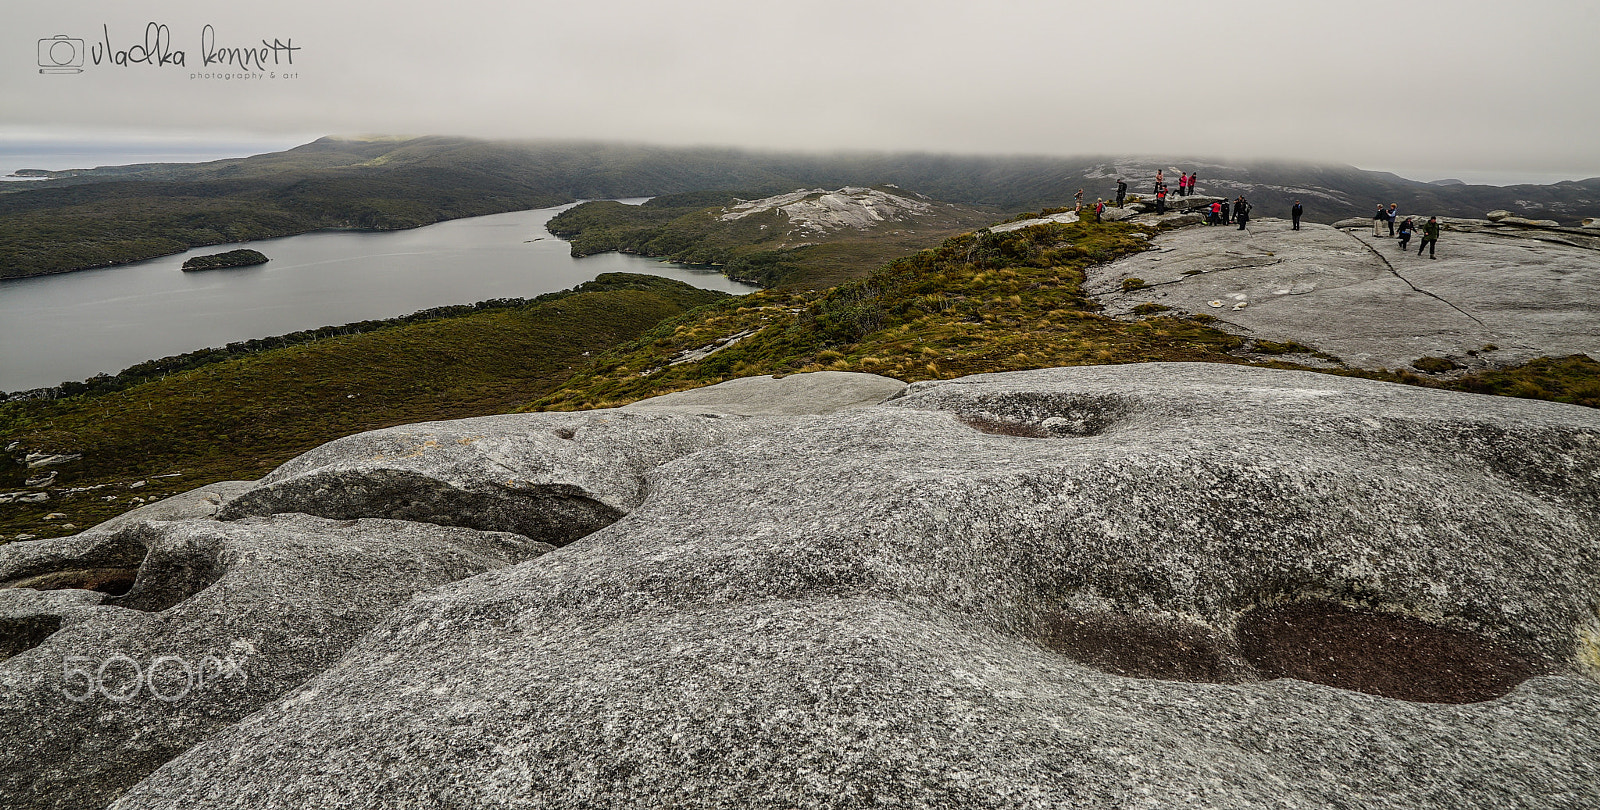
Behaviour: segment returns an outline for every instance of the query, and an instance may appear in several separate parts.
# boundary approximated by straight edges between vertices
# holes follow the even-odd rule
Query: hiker
[[[1397,219],[1397,203],[1391,203],[1387,212],[1387,221],[1389,232],[1389,238],[1394,238]]]
[[[1075,213],[1081,213],[1083,205],[1083,198],[1084,192],[1082,188],[1077,190],[1075,197]]]
[[[1372,236],[1377,237],[1383,236],[1381,230],[1383,223],[1388,222],[1388,214],[1383,204],[1379,203],[1373,218],[1373,229]]]
[[[1189,194],[1192,195],[1196,193],[1197,181],[1197,173],[1190,173],[1189,178]]]
[[[1152,192],[1159,192],[1160,188],[1164,186],[1164,179],[1163,170],[1158,168],[1156,175],[1155,186]]]
[[[1181,197],[1186,196],[1188,188],[1188,175],[1184,172],[1180,172],[1180,177],[1177,194]]]
[[[1399,247],[1403,250],[1408,249],[1408,244],[1415,229],[1414,220],[1409,217],[1399,225]]]
[[[1117,182],[1116,207],[1123,208],[1127,188],[1127,184],[1123,179],[1119,178]]]
[[[1222,224],[1227,225],[1231,223],[1231,213],[1232,209],[1229,203],[1224,199],[1221,203],[1220,215]]]
[[[1097,223],[1102,221],[1102,215],[1106,207],[1105,201],[1102,199],[1097,199],[1094,209],[1095,220]]]
[[[1222,217],[1222,212],[1224,207],[1220,201],[1211,203],[1208,225],[1218,225],[1223,224]]]
[[[1234,207],[1234,218],[1238,222],[1238,230],[1245,230],[1247,226],[1251,206],[1242,195],[1237,198]]]
[[[1424,247],[1428,249],[1430,259],[1435,259],[1435,249],[1441,228],[1436,217],[1430,217],[1428,221],[1423,227],[1423,234],[1417,255],[1420,256]]]
[[[1156,195],[1156,213],[1159,215],[1164,214],[1166,210],[1166,204],[1167,190],[1164,184],[1157,186]]]
[[[1300,230],[1300,223],[1303,213],[1303,207],[1300,201],[1296,200],[1291,210],[1292,222],[1292,230]]]

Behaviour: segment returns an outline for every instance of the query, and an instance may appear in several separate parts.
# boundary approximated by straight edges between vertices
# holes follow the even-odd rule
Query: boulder
[[[1063,368],[917,384],[887,405],[817,417],[770,418],[765,432],[683,456],[651,473],[651,492],[630,515],[551,555],[430,590],[398,609],[322,674],[251,717],[202,741],[131,790],[115,808],[460,807],[1510,807],[1600,806],[1600,413],[1576,406],[1454,393],[1308,373],[1205,364]]]
[[[1506,210],[1496,210],[1485,213],[1485,219],[1494,222],[1498,222],[1504,220],[1513,216],[1511,212]]]
[[[1581,227],[1586,229],[1595,228],[1600,228],[1600,221],[1595,218],[1584,218],[1581,223]]]
[[[251,489],[224,504],[217,517],[226,521],[246,516],[298,512],[337,519],[384,517],[521,534],[558,547],[609,524],[638,505],[647,493],[645,477],[653,468],[741,433],[741,421],[714,417],[616,411],[519,414],[409,425],[350,436],[315,449],[285,463]]]
[[[1101,217],[1103,221],[1111,222],[1124,221],[1132,218],[1138,215],[1139,211],[1130,206],[1123,208],[1109,207],[1103,211]]]
[[[0,682],[0,806],[11,808],[101,808],[165,761],[274,700],[325,668],[392,609],[425,589],[537,556],[551,547],[516,535],[387,520],[336,522],[299,514],[221,523],[209,520],[139,523],[65,538],[0,546],[0,627],[6,627]]]
[[[1553,220],[1537,220],[1521,217],[1510,216],[1501,218],[1498,222],[1503,225],[1516,225],[1524,227],[1549,228],[1556,228],[1560,227],[1560,222]]]

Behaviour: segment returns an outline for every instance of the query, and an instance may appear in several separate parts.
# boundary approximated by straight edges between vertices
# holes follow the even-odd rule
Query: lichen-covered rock
[[[551,555],[432,590],[398,610],[325,673],[253,717],[204,741],[128,792],[116,808],[437,807],[1103,807],[1298,808],[1579,807],[1600,805],[1600,616],[1600,414],[1572,406],[1441,392],[1337,377],[1216,365],[1160,364],[1063,369],[917,384],[886,407],[768,422],[768,429],[655,468],[648,496],[627,517]]]
[[[138,522],[68,538],[0,546],[0,806],[11,808],[91,808],[103,806],[167,760],[257,710],[333,663],[349,645],[416,592],[537,556],[552,547],[515,535],[386,520],[336,522],[299,514],[236,521]]]
[[[665,462],[703,449],[743,430],[742,421],[690,415],[595,411],[591,412],[521,414],[416,424],[358,434],[328,443],[282,465],[253,488],[224,505],[217,517],[226,521],[248,515],[300,512],[338,519],[381,517],[517,533],[559,546],[613,522],[636,506],[646,494],[645,474]]]

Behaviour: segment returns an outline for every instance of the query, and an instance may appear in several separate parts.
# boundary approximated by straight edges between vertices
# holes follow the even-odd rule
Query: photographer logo
[[[60,35],[51,38],[38,40],[38,64],[40,74],[74,74],[83,72],[85,48],[84,40]]]

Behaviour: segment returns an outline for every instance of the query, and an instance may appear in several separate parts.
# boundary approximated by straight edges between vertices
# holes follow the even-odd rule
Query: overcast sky
[[[1366,3],[1218,0],[947,2],[943,0],[563,0],[559,2],[282,0],[250,4],[164,0],[6,0],[0,54],[0,140],[159,138],[291,143],[324,134],[449,134],[491,137],[561,137],[765,148],[905,150],[997,154],[1153,154],[1233,159],[1280,158],[1352,164],[1424,180],[1545,181],[1600,176],[1599,5],[1595,0],[1420,0]],[[166,66],[139,61],[150,22],[166,25]],[[207,51],[245,57],[249,65],[205,64]],[[263,40],[294,48],[261,52]],[[78,43],[39,43],[60,34]]]

